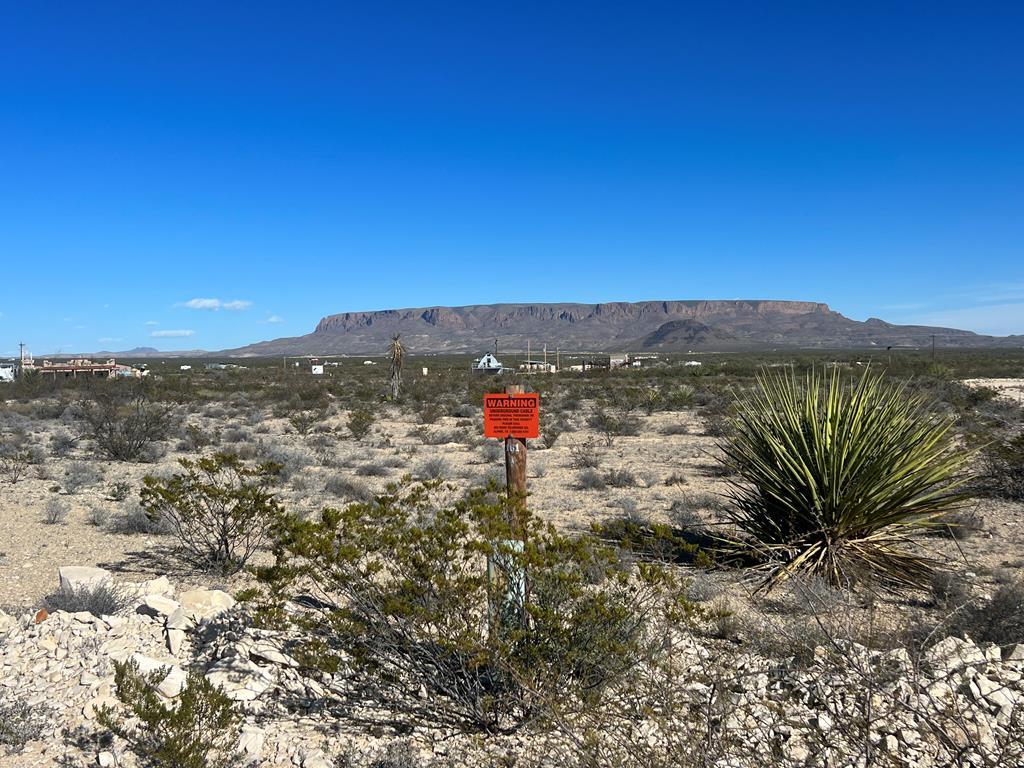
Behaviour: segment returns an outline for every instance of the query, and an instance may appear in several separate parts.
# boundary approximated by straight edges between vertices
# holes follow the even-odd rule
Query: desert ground
[[[176,594],[198,589],[236,594],[254,582],[248,569],[230,577],[207,573],[178,556],[176,537],[152,523],[139,505],[139,491],[146,476],[167,477],[180,470],[179,459],[221,451],[235,452],[247,462],[274,461],[283,466],[274,492],[287,511],[311,519],[323,509],[369,500],[406,475],[414,480],[442,478],[461,491],[505,479],[501,441],[483,439],[479,398],[460,379],[437,410],[428,394],[414,404],[385,402],[372,393],[373,423],[365,437],[355,438],[348,427],[353,411],[365,406],[328,393],[316,406],[262,402],[212,387],[175,404],[173,431],[141,462],[115,461],[99,456],[78,421],[80,391],[72,388],[6,400],[0,413],[6,438],[34,448],[22,477],[0,479],[0,608],[34,638],[29,620],[59,592],[58,570],[66,565],[103,567],[118,582],[138,585],[167,577]],[[670,407],[625,407],[628,429],[605,430],[593,414],[623,407],[604,401],[606,380],[568,382],[570,395],[548,379],[542,384],[545,437],[528,441],[528,507],[563,533],[578,535],[624,520],[645,528],[658,524],[710,536],[729,531],[726,515],[730,475],[720,464],[719,401],[698,397],[708,380],[662,371],[657,379],[630,378],[641,389],[683,386],[699,395]],[[752,575],[739,567],[673,565],[685,578],[691,600],[706,611],[699,634],[710,647],[738,649],[762,659],[799,657],[823,642],[818,629],[843,627],[849,641],[897,646],[918,626],[941,626],[951,609],[950,592],[963,603],[989,600],[1002,588],[1017,582],[1024,559],[1024,502],[976,491],[963,512],[966,523],[957,535],[920,535],[913,543],[952,574],[928,592],[866,600],[818,585],[798,584],[763,595]],[[268,743],[253,755],[252,764],[317,766],[313,753],[339,760],[343,745],[359,745],[353,764],[393,765],[377,761],[396,735],[339,722],[274,720],[265,710],[250,708],[248,722]],[[455,759],[463,743],[450,733],[417,728],[412,737],[426,765],[475,764],[465,755],[476,754],[477,764],[547,764],[518,737],[495,739]],[[1019,431],[1024,378],[968,376],[959,392],[984,392],[985,418],[998,421],[1000,440]],[[1,760],[0,766],[92,764],[98,751],[115,755],[118,764],[134,765],[127,751],[108,746],[56,744],[58,727],[51,736]],[[159,627],[142,626],[140,646],[165,659]],[[16,665],[0,639],[0,674],[13,681]],[[978,427],[960,415],[963,446],[974,448]],[[78,705],[68,716],[70,724],[92,723]],[[904,763],[916,759],[912,740],[900,742]],[[291,722],[278,741],[274,746],[275,722]],[[250,565],[270,563],[270,553],[261,550]],[[716,383],[715,392],[727,398],[731,382]],[[797,748],[793,764],[814,764]],[[312,424],[294,417],[313,409]],[[318,387],[307,379],[302,384],[304,395]]]

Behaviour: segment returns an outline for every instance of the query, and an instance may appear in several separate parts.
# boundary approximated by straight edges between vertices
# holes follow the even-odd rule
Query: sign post
[[[503,439],[505,448],[506,486],[510,511],[514,518],[509,521],[518,538],[507,543],[514,549],[522,552],[524,533],[521,529],[526,507],[527,479],[527,439],[539,437],[539,395],[535,393],[525,393],[522,385],[509,385],[503,393],[485,394],[484,399],[484,437]],[[506,603],[511,602],[518,610],[521,622],[526,620],[525,611],[527,592],[526,574],[522,571],[514,572],[505,564],[497,562],[505,571],[509,589],[505,597]],[[488,576],[493,581],[495,564],[492,558],[488,558]],[[492,623],[497,612],[491,608]]]

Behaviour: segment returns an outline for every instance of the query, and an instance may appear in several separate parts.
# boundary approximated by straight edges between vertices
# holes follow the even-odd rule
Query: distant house
[[[324,375],[324,364],[318,357],[310,357],[309,362],[312,375]]]
[[[473,362],[472,369],[475,373],[488,374],[500,374],[504,370],[502,365],[492,353],[488,353]]]
[[[519,365],[519,370],[531,373],[553,373],[558,371],[556,365],[542,360],[526,360]]]

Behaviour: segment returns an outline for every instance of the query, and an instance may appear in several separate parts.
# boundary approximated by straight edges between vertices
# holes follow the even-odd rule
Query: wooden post
[[[525,544],[524,518],[526,507],[527,479],[527,444],[525,438],[505,437],[506,491],[509,503],[509,512],[513,518],[509,522],[514,538],[507,543],[514,550],[523,551]],[[506,593],[501,599],[506,605],[510,603],[515,606],[519,615],[519,620],[524,626],[527,620],[526,607],[529,589],[526,571],[511,568],[511,562],[502,565],[508,583]],[[524,387],[520,385],[510,385],[505,388],[505,394],[524,394]],[[489,606],[492,632],[494,628],[493,621],[501,611],[495,606]],[[488,578],[493,581],[495,564],[489,556],[488,561]]]
[[[506,486],[509,497],[515,499],[525,508],[525,499],[527,488],[527,443],[524,438],[506,437],[505,444]],[[521,385],[510,385],[505,388],[505,394],[525,394],[525,388]]]

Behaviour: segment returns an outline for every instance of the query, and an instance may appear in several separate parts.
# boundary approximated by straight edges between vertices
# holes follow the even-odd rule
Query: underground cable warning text
[[[492,438],[539,438],[539,395],[535,393],[523,394],[510,394],[498,393],[484,395],[484,436]]]

